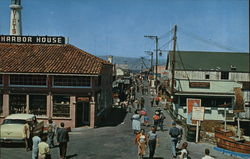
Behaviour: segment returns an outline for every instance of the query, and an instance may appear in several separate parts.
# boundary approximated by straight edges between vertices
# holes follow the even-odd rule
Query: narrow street
[[[70,140],[68,148],[67,158],[80,159],[137,159],[137,147],[134,142],[135,137],[131,128],[131,118],[135,109],[134,107],[131,112],[132,113],[127,113],[126,110],[119,108],[115,108],[109,116],[110,118],[98,128],[92,129],[86,127],[80,128],[75,128],[70,134]],[[160,146],[156,148],[155,159],[165,159],[172,158],[171,155],[170,136],[169,138],[168,132],[172,119],[168,114],[166,110],[163,111],[166,117],[164,125],[164,131],[157,131],[160,141]],[[192,159],[199,159],[203,156],[204,148],[210,148],[212,156],[216,158],[221,159],[226,157],[229,159],[233,159],[233,157],[227,156],[213,150],[213,146],[208,144],[202,143],[197,144],[193,143],[189,143],[188,149]],[[24,147],[2,147],[0,153],[1,159],[18,159],[31,158],[31,152],[26,152]],[[145,108],[147,109],[148,115],[150,118],[150,124],[153,124],[152,117],[156,107],[150,107],[149,100],[149,96],[144,95],[145,101]],[[59,158],[59,148],[54,148],[51,150],[52,158]],[[148,132],[151,127],[142,127]],[[137,94],[137,98],[141,96],[140,94]],[[148,151],[145,155],[148,156]],[[145,156],[144,159],[148,159]]]

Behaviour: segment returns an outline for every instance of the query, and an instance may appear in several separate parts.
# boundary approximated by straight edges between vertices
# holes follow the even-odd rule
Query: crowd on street
[[[135,144],[137,144],[138,152],[138,159],[142,159],[145,155],[148,147],[149,159],[153,159],[156,149],[159,145],[159,140],[160,140],[158,136],[157,131],[164,131],[163,129],[164,125],[164,121],[166,118],[163,111],[159,105],[161,99],[159,94],[156,94],[154,90],[150,89],[149,91],[150,86],[145,86],[146,82],[142,79],[137,79],[131,89],[133,91],[136,87],[136,92],[142,96],[140,98],[136,98],[137,95],[132,91],[132,94],[133,98],[130,98],[129,102],[128,102],[131,106],[128,105],[128,107],[132,107],[135,109],[134,113],[131,118],[132,122],[132,129],[135,136]],[[183,135],[183,130],[179,123],[177,125],[177,121],[172,120],[171,124],[171,128],[169,128],[168,134],[171,139],[171,150],[173,158],[184,159],[190,159],[191,157],[188,150],[188,142],[182,141]],[[145,107],[145,102],[144,95],[147,95],[149,98],[151,107],[156,107],[154,114],[151,117],[149,116]],[[210,156],[210,149],[206,148],[204,153],[204,157],[201,159],[215,159]],[[154,121],[150,126],[149,121],[150,117]],[[145,128],[150,127],[150,131],[146,132]],[[136,100],[130,100],[134,98]]]

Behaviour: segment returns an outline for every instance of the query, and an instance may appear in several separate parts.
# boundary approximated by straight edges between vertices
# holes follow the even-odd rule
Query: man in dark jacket
[[[176,127],[176,123],[174,120],[172,123],[172,127],[170,129],[169,134],[171,137],[171,142],[172,152],[173,158],[176,158],[177,156],[176,151],[176,147],[178,140],[179,135],[181,135],[180,132],[180,130]]]
[[[68,131],[64,128],[64,124],[63,122],[60,124],[61,128],[58,128],[57,133],[57,140],[59,144],[60,154],[60,159],[66,159],[67,145],[68,140],[69,142],[69,136]]]

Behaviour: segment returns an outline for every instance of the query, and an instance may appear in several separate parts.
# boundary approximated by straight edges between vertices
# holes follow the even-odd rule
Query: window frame
[[[47,116],[47,106],[48,108],[47,101],[47,95],[43,94],[30,94],[29,97],[29,112],[37,116]],[[33,112],[30,111],[32,110],[31,107],[32,107],[31,102],[32,104],[31,100],[32,96],[44,96],[45,98],[44,97],[45,101],[45,114],[37,114]]]
[[[43,88],[41,87],[46,88],[48,86],[48,82],[47,77],[46,75],[21,75],[13,74],[14,75],[9,75],[9,82],[8,80],[9,86],[14,87],[39,87]],[[25,83],[21,84],[21,82],[19,81],[21,81],[20,79],[22,79],[20,77],[22,77],[26,76],[27,79],[26,80],[27,81],[31,82],[31,83],[37,80],[38,81],[36,78],[40,79],[37,77],[41,76],[39,77],[45,77],[45,84],[23,84]],[[12,78],[16,78],[13,83],[15,84],[12,84]],[[24,80],[25,82],[24,78],[25,79],[24,77],[22,83]],[[27,80],[28,78],[30,80]],[[20,84],[17,83],[19,82],[20,83]],[[18,76],[19,78],[19,79],[18,79]],[[18,81],[18,82],[15,82],[17,81]]]
[[[227,71],[222,71],[221,74],[221,78],[219,79],[225,80],[229,80],[229,72]]]
[[[92,86],[92,78],[89,76],[70,76],[56,75],[58,76],[53,76],[52,79],[52,87],[55,88],[91,88]],[[65,85],[61,84],[63,85],[56,85],[55,82],[55,77],[59,77],[64,78],[62,77],[66,78],[64,80],[69,82],[73,82],[72,81],[69,81],[70,80],[70,78],[74,79],[72,78],[76,77],[89,78],[89,86],[81,86]],[[63,81],[62,82],[63,84]]]
[[[67,119],[71,118],[71,112],[70,107],[71,109],[70,104],[70,95],[64,95],[56,94],[52,96],[52,117],[59,118],[67,118]],[[54,115],[55,110],[54,112],[54,110],[56,104],[56,106],[63,105],[65,106],[68,105],[69,113],[68,111],[68,116],[58,116]],[[55,96],[63,96],[68,97],[69,101],[68,99],[68,103],[64,104],[60,103],[56,103],[55,105]]]

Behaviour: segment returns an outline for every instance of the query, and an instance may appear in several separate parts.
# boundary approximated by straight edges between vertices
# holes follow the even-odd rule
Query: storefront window
[[[0,114],[4,113],[3,112],[3,94],[0,94]]]
[[[47,104],[46,95],[30,95],[29,98],[29,111],[31,114],[38,115],[46,115],[47,111]]]
[[[68,96],[64,96],[57,95],[53,96],[53,116],[56,117],[70,117],[70,97]]]
[[[22,113],[26,113],[26,95],[10,95],[9,98],[10,96],[9,102],[10,114]]]

